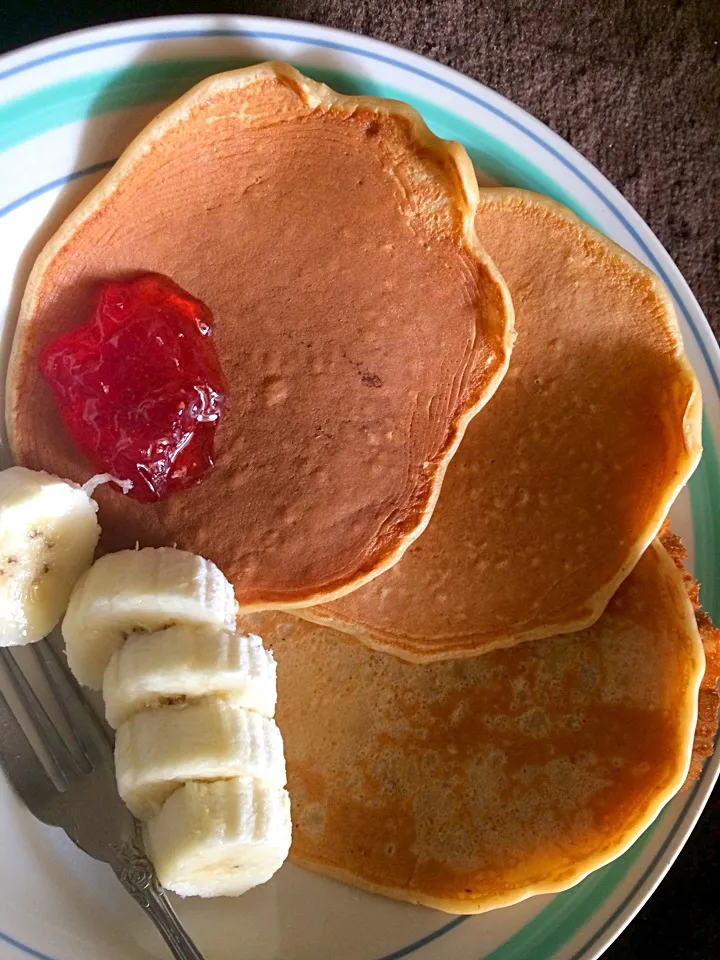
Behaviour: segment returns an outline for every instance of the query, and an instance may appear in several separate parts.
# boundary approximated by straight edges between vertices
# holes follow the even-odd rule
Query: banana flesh
[[[180,624],[162,631],[146,634],[133,634],[113,655],[103,677],[103,695],[108,723],[116,729],[139,711],[170,702],[192,699],[213,694],[230,698],[239,705],[267,717],[274,716],[276,701],[276,666],[272,655],[265,650],[259,637],[184,624]]]
[[[167,799],[180,785],[191,781],[211,781],[236,777],[255,778],[277,787],[285,786],[286,777],[282,738],[274,721],[242,707],[239,703],[215,696],[208,696],[192,702],[162,706],[138,713],[120,726],[116,734],[115,764],[119,793],[133,814],[140,820],[148,820],[156,814]]]
[[[287,858],[291,840],[290,800],[286,790],[260,780],[245,777],[208,783],[188,782],[169,797],[160,812],[145,825],[146,847],[163,886],[181,896],[215,897],[220,896],[238,896],[271,878]]]
[[[287,857],[291,838],[290,807],[281,734],[273,718],[276,701],[276,664],[259,637],[235,632],[236,604],[231,586],[217,567],[201,557],[171,548],[145,549],[105,555],[80,578],[72,593],[62,627],[70,667],[80,682],[103,690],[108,721],[116,730],[115,763],[119,793],[135,816],[144,822],[148,851],[163,885],[182,896],[236,896],[270,879]]]
[[[31,643],[47,635],[59,622],[76,582],[90,566],[100,533],[96,516],[97,505],[82,488],[46,473],[15,466],[0,472],[0,647]]]
[[[172,548],[147,548],[135,551],[128,550],[104,556],[93,565],[74,587],[62,626],[69,665],[80,683],[95,689],[102,687],[104,673],[113,654],[120,648],[127,637],[136,632],[153,632],[177,624],[190,624],[234,631],[237,606],[232,587],[217,567],[202,557]]]

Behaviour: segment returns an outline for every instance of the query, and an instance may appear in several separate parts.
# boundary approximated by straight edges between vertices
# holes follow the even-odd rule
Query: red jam
[[[212,316],[208,308],[163,275],[147,274],[128,281],[110,281],[103,284],[90,322],[50,342],[40,354],[40,370],[53,389],[67,430],[98,471],[132,482],[131,497],[144,502],[155,502],[170,492],[197,483],[212,467],[214,437],[225,403],[227,387],[211,338]]]

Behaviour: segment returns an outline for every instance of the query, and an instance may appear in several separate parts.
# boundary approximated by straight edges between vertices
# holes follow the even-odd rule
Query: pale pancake
[[[99,280],[147,271],[164,273],[210,307],[215,318],[215,342],[231,391],[216,441],[216,467],[199,485],[154,505],[139,504],[106,487],[97,491],[105,549],[173,543],[213,559],[233,582],[245,608],[301,604],[343,594],[392,565],[428,522],[445,468],[469,420],[493,393],[507,366],[513,335],[512,308],[505,285],[474,235],[477,183],[465,150],[433,136],[415,111],[396,101],[341,96],[277,62],[217,76],[199,85],[150,124],[45,248],[33,270],[23,303],[8,379],[8,431],[17,461],[83,482],[93,471],[65,433],[48,385],[39,377],[37,354],[50,339],[87,321]]]
[[[253,614],[248,620],[274,652],[278,662],[278,723],[284,738],[293,818],[292,858],[302,864],[371,891],[456,913],[475,913],[517,902],[530,895],[563,890],[620,854],[639,836],[684,782],[690,760],[704,659],[702,644],[679,569],[656,540],[621,587],[596,625],[579,634],[546,639],[476,657],[419,666],[372,650],[343,634],[278,613]]]
[[[491,404],[473,421],[447,474],[439,502],[426,533],[389,574],[341,601],[304,611],[302,615],[354,634],[372,646],[417,661],[469,655],[527,640],[580,629],[593,623],[659,529],[675,497],[701,457],[701,404],[699,387],[685,354],[672,303],[658,278],[635,259],[553,201],[516,189],[482,190],[476,222],[478,233],[508,283],[516,311],[517,340],[509,371]]]

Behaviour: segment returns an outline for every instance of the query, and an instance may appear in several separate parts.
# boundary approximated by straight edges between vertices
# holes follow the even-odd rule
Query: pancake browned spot
[[[682,785],[689,767],[704,652],[681,573],[659,541],[655,541],[625,581],[596,625],[580,633],[544,639],[477,657],[415,665],[372,650],[341,633],[282,614],[258,613],[248,618],[250,626],[261,633],[278,660],[278,722],[284,738],[293,816],[292,857],[302,864],[375,892],[457,913],[474,913],[520,901],[528,895],[565,889],[626,850]]]
[[[83,482],[92,471],[63,429],[48,386],[38,376],[37,354],[50,339],[88,320],[99,280],[147,271],[164,273],[211,308],[215,321],[215,342],[230,388],[227,409],[216,438],[216,467],[202,483],[154,505],[138,504],[107,488],[98,490],[104,548],[172,544],[208,556],[225,571],[244,606],[291,605],[345,593],[393,564],[423,528],[432,509],[444,472],[468,421],[489,398],[505,372],[513,336],[512,307],[503,281],[476,240],[474,225],[478,185],[464,149],[432,136],[415,110],[394,101],[340,96],[282,64],[266,64],[206,80],[153,121],[45,248],[32,273],[24,300],[8,378],[8,427],[14,456],[22,463]]]
[[[472,422],[447,474],[438,504],[425,534],[386,575],[342,600],[303,611],[302,615],[355,635],[372,646],[417,661],[466,656],[527,640],[580,629],[595,621],[622,580],[657,533],[673,501],[700,459],[700,390],[685,354],[671,300],[656,276],[621,249],[554,202],[518,189],[482,190],[476,223],[479,235],[507,281],[516,309],[517,341],[507,375],[491,404]]]

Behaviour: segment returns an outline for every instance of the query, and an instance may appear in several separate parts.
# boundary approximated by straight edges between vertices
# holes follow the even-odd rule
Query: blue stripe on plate
[[[364,50],[351,44],[319,39],[290,33],[256,30],[225,29],[208,31],[188,30],[147,32],[85,44],[43,56],[0,72],[0,80],[55,61],[91,51],[140,42],[193,38],[231,37],[290,41],[344,52],[386,64],[423,78],[447,89],[493,114],[528,137],[576,176],[614,216],[638,245],[672,293],[696,339],[717,391],[720,396],[720,373],[714,364],[699,331],[677,289],[656,257],[627,217],[575,163],[537,133],[499,107],[451,82],[419,67],[401,62],[388,55]],[[576,152],[566,144],[571,153]]]
[[[43,185],[16,199],[0,209],[0,219],[34,199],[46,193],[89,175],[110,169],[116,161],[116,159],[101,162],[59,178]]]

